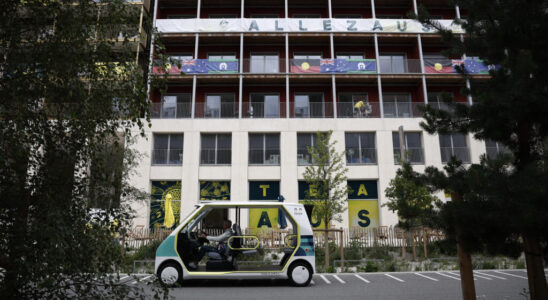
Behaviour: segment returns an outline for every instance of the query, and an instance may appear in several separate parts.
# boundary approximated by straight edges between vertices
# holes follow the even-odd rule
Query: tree
[[[325,268],[329,268],[329,251],[328,232],[331,221],[342,221],[341,213],[345,211],[345,204],[348,194],[347,179],[346,174],[348,170],[345,166],[344,161],[344,153],[338,153],[335,148],[336,141],[331,141],[332,131],[325,133],[317,132],[317,143],[312,147],[308,147],[308,151],[311,156],[311,165],[307,166],[303,174],[304,179],[313,187],[313,193],[309,191],[305,192],[306,204],[314,204],[313,215],[317,220],[322,220],[325,226]]]
[[[548,54],[545,50],[548,42],[544,37],[548,29],[546,18],[547,1],[496,1],[454,0],[462,11],[467,11],[466,20],[454,20],[467,32],[462,37],[442,28],[434,21],[430,19],[426,10],[421,6],[417,18],[424,24],[439,30],[443,40],[449,47],[445,54],[452,57],[466,54],[477,56],[486,64],[494,66],[487,81],[475,83],[466,73],[466,69],[460,68],[464,76],[471,81],[471,88],[464,90],[473,97],[474,103],[471,107],[456,105],[453,116],[427,106],[423,126],[430,133],[458,132],[474,134],[475,138],[483,140],[489,139],[505,145],[512,154],[511,162],[506,165],[506,173],[499,172],[497,178],[482,177],[503,189],[504,195],[489,188],[481,190],[476,200],[483,199],[493,207],[500,220],[504,220],[505,224],[495,236],[500,237],[499,245],[503,245],[506,237],[520,236],[525,254],[531,299],[548,299],[548,288],[543,269],[542,253],[548,239],[547,225],[548,221],[548,195],[546,191],[546,148],[544,142],[548,137],[548,90],[546,84],[548,80]],[[476,224],[457,221],[461,228],[477,228]],[[482,172],[490,173],[489,165],[484,164],[476,175]],[[478,241],[493,241],[485,234]],[[464,238],[468,230],[462,230]],[[458,199],[463,194],[455,194]]]
[[[2,17],[0,21],[0,175],[0,267],[4,272],[0,293],[1,299],[86,297],[90,298],[141,297],[137,289],[118,284],[116,278],[108,276],[122,263],[119,239],[132,220],[130,202],[146,199],[142,193],[129,185],[128,178],[137,156],[128,150],[133,135],[143,133],[143,118],[148,118],[147,76],[148,58],[142,48],[142,34],[151,30],[149,20],[142,18],[143,7],[123,0],[7,0],[0,2]],[[140,30],[141,21],[145,31]]]
[[[382,205],[385,206],[390,210],[397,213],[399,218],[398,226],[404,229],[409,233],[415,228],[423,226],[432,226],[435,213],[434,209],[436,204],[440,205],[439,199],[432,195],[432,191],[425,185],[417,179],[421,176],[413,170],[411,165],[407,162],[402,162],[402,167],[398,169],[395,178],[390,181],[389,186],[385,189],[385,194],[389,201]],[[413,245],[413,259],[416,260],[415,249]]]

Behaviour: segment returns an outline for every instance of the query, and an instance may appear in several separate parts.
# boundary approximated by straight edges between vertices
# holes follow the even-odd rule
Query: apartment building
[[[154,4],[154,23],[168,55],[178,62],[166,67],[152,67],[153,77],[168,72],[168,86],[166,91],[151,90],[152,126],[136,145],[136,149],[146,154],[133,181],[136,186],[152,194],[151,202],[136,207],[138,214],[134,224],[152,228],[176,226],[201,201],[253,201],[276,200],[281,195],[289,202],[300,202],[310,188],[302,174],[311,160],[306,148],[316,143],[315,133],[332,130],[338,152],[345,151],[349,185],[352,189],[342,221],[334,226],[367,228],[395,225],[398,217],[381,205],[387,201],[384,192],[397,170],[401,147],[405,147],[410,161],[418,172],[429,166],[442,167],[453,155],[467,163],[478,162],[481,154],[496,155],[500,147],[461,134],[431,135],[421,130],[419,106],[429,103],[446,109],[441,93],[449,94],[456,102],[473,105],[473,99],[462,94],[461,88],[480,83],[488,78],[488,67],[472,55],[447,59],[441,53],[445,47],[434,31],[408,18],[406,13],[416,11],[419,4],[425,5],[436,20],[457,33],[464,33],[451,22],[456,18],[466,18],[467,13],[443,0],[268,0],[157,0]],[[266,210],[240,218],[248,221],[247,227],[277,227],[277,214]],[[468,82],[456,72],[454,66],[463,64],[472,75]],[[405,145],[400,145],[398,129],[402,125]]]

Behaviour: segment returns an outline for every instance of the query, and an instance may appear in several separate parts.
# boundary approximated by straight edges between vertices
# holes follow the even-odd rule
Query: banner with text
[[[354,227],[371,228],[379,226],[378,192],[378,187],[377,180],[348,180],[347,182],[348,186],[351,190],[348,195],[348,205],[349,227]]]
[[[160,33],[183,33],[206,32],[305,32],[336,32],[359,33],[434,33],[435,29],[410,19],[301,19],[276,19],[272,18],[250,19],[230,18],[232,19],[161,19],[157,20],[157,26]],[[452,30],[455,33],[464,33],[461,27],[453,22],[453,20],[437,20],[442,27]]]

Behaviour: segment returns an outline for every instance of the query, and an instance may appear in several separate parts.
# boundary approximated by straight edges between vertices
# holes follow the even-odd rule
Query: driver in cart
[[[195,261],[188,264],[191,269],[197,269],[198,262],[209,252],[215,252],[221,254],[219,255],[224,255],[227,251],[228,247],[226,243],[228,239],[232,236],[232,229],[231,231],[232,222],[229,220],[225,220],[223,223],[223,228],[224,232],[220,235],[216,236],[209,236],[203,231],[200,240],[203,240],[205,242],[218,242],[218,248],[212,246],[206,245],[202,245],[199,251]]]

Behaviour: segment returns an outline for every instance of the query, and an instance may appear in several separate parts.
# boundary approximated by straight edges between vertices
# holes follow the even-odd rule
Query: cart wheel
[[[157,274],[160,283],[165,286],[170,287],[174,286],[177,283],[182,283],[182,273],[181,268],[179,264],[175,262],[167,262],[160,267]]]
[[[289,279],[292,285],[300,287],[308,286],[312,278],[313,273],[311,268],[308,263],[300,262],[294,262],[290,267],[288,273]]]

